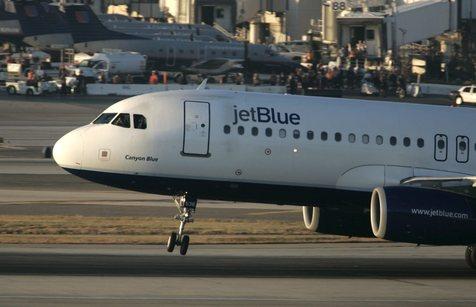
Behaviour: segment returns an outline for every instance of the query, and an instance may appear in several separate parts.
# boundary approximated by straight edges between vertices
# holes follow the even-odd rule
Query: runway
[[[62,304],[161,304],[214,305],[294,305],[298,304],[357,305],[474,305],[476,301],[476,272],[468,269],[463,259],[464,247],[416,247],[405,244],[356,244],[245,245],[197,245],[191,246],[189,255],[168,254],[163,246],[94,246],[88,245],[22,246],[8,245],[0,247],[0,305],[20,305],[30,302],[41,305]]]

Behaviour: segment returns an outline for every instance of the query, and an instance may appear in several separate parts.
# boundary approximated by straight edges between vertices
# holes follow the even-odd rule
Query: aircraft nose
[[[81,168],[83,152],[83,137],[81,129],[77,129],[68,133],[58,140],[55,144],[53,148],[53,157],[55,161],[60,167],[65,168],[72,168],[76,169]]]

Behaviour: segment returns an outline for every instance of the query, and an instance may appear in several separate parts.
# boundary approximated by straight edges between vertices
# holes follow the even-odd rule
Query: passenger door
[[[186,155],[209,157],[210,120],[210,106],[208,102],[190,101],[184,101],[184,126],[183,145],[182,154]]]

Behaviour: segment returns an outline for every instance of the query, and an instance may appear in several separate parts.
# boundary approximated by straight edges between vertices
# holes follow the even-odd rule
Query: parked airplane
[[[45,50],[56,50],[68,47],[72,45],[73,41],[67,25],[60,15],[51,10],[49,5],[35,1],[20,1],[0,0],[0,36],[3,41],[13,42],[18,45],[23,45],[35,47]]]
[[[184,225],[190,221],[199,199],[253,202],[302,206],[305,226],[315,232],[353,236],[372,236],[393,241],[440,245],[468,245],[466,259],[471,268],[476,268],[476,204],[473,191],[476,180],[476,136],[471,128],[476,114],[476,110],[439,106],[314,97],[206,90],[202,84],[198,90],[152,93],[126,99],[111,106],[90,123],[67,134],[54,145],[53,153],[56,163],[72,174],[98,183],[130,190],[173,196],[180,212],[180,229],[170,235],[167,247],[171,252],[177,244],[182,255],[187,252],[190,237],[184,233]]]
[[[127,16],[115,14],[102,14],[97,16],[103,25],[110,30],[138,36],[141,36],[149,38],[160,37],[176,37],[184,39],[194,38],[194,40],[201,41],[231,41],[228,37],[213,27],[205,24],[186,24],[164,23],[154,23],[139,21]]]
[[[173,30],[167,36],[160,31],[154,34],[155,28],[140,35],[133,35],[135,29],[122,27],[123,32],[111,30],[104,26],[88,5],[76,4],[62,6],[39,1],[15,1],[5,0],[0,7],[0,35],[3,40],[15,42],[17,44],[32,46],[45,50],[57,50],[72,47],[81,52],[93,53],[113,49],[127,51],[135,51],[147,56],[155,69],[174,71],[190,66],[195,63],[218,58],[223,59],[228,59],[233,62],[242,61],[249,71],[264,72],[290,72],[299,67],[299,64],[279,55],[266,46],[249,44],[217,37],[216,30],[212,31],[201,29],[204,27],[198,27],[191,29],[174,29],[178,26],[169,26]],[[208,39],[210,33],[216,36]],[[156,26],[163,29],[168,26]]]
[[[72,4],[59,8],[54,3],[50,6],[56,6],[58,13],[64,11],[64,19],[68,22],[74,42],[74,49],[80,52],[92,53],[101,52],[106,49],[112,49],[137,52],[147,56],[150,61],[154,61],[153,67],[162,70],[178,70],[184,66],[189,66],[196,62],[218,58],[223,58],[233,60],[241,60],[245,62],[246,67],[249,71],[264,72],[290,72],[301,66],[298,63],[279,55],[266,46],[250,44],[236,41],[215,41],[211,42],[199,41],[189,37],[185,39],[170,39],[170,36],[164,37],[148,38],[111,30],[106,28],[97,17],[88,5],[80,5]]]

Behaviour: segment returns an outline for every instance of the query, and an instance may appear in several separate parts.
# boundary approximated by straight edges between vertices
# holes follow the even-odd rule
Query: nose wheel
[[[197,199],[187,194],[184,195],[173,199],[176,205],[179,212],[175,217],[176,220],[180,221],[178,232],[172,232],[168,239],[167,244],[167,251],[172,253],[176,246],[180,247],[179,251],[181,255],[186,255],[189,246],[190,238],[188,235],[184,234],[185,224],[193,222],[192,214],[196,211]]]

